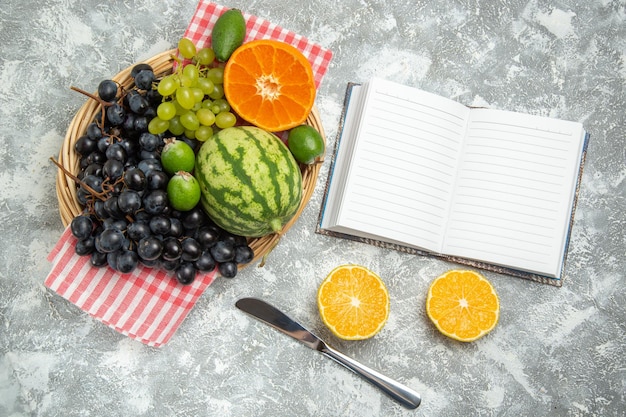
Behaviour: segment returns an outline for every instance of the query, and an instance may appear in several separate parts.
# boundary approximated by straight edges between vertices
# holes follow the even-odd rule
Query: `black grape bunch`
[[[236,276],[239,266],[249,263],[255,256],[245,237],[233,235],[221,229],[210,220],[199,205],[188,211],[178,211],[171,208],[166,189],[171,176],[164,171],[159,157],[167,138],[174,137],[190,145],[196,151],[202,143],[183,134],[175,135],[168,131],[157,134],[151,133],[149,127],[151,120],[157,116],[157,108],[164,100],[158,90],[159,82],[150,64],[138,64],[130,71],[135,85],[127,90],[111,79],[100,81],[96,96],[76,88],[72,88],[98,101],[101,107],[88,126],[85,133],[75,143],[74,149],[79,155],[79,173],[75,176],[60,167],[77,182],[77,198],[85,210],[71,221],[70,229],[76,240],[75,250],[78,255],[90,257],[91,264],[96,267],[109,267],[122,274],[130,274],[141,265],[168,271],[182,284],[191,284],[199,273],[206,273],[217,269],[221,276],[231,278]]]

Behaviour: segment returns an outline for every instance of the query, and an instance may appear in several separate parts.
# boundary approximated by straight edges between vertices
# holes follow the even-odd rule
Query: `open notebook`
[[[318,233],[352,239],[414,253],[438,256],[447,260],[560,286],[587,143],[588,135],[580,123],[499,110],[471,108],[449,99],[414,88],[375,78],[363,84],[348,84],[342,121],[317,229]]]

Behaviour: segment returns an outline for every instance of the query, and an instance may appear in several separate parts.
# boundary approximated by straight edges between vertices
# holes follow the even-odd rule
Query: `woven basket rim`
[[[65,227],[69,225],[72,219],[83,212],[83,208],[77,199],[77,188],[74,180],[64,173],[63,169],[75,175],[79,172],[79,157],[74,148],[74,144],[86,131],[87,127],[101,107],[96,100],[88,98],[85,104],[81,106],[71,121],[66,132],[58,157],[58,163],[64,169],[58,168],[56,179],[56,192],[59,203],[59,211],[62,222]],[[324,157],[323,155],[310,165],[300,164],[302,176],[302,196],[300,205],[296,213],[290,221],[286,223],[280,233],[276,233],[257,238],[248,238],[248,243],[254,252],[254,259],[243,267],[251,265],[268,254],[277,244],[281,237],[285,233],[293,226],[300,216],[308,203],[314,191]],[[151,65],[158,79],[171,72],[174,64],[175,48],[156,55],[143,61],[137,62],[127,67],[111,78],[127,89],[132,87],[133,83],[130,74],[133,67],[139,63],[146,63]],[[326,137],[317,107],[314,105],[305,123],[317,129],[326,144]]]

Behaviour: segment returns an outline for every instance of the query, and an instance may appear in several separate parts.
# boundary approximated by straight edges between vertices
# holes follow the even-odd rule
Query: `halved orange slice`
[[[426,302],[426,308],[428,316],[442,334],[463,342],[470,342],[476,340],[491,331],[497,323],[499,318],[499,301],[495,290],[489,281],[477,272],[466,270],[451,270],[435,279],[430,285]]]
[[[310,63],[300,51],[287,43],[275,40],[256,40],[245,43],[234,51],[227,62],[224,71],[224,90],[226,98],[235,112],[244,120],[263,129],[273,132],[287,130],[304,123],[313,106],[316,93],[314,78]]]
[[[356,265],[341,265],[330,272],[318,289],[317,302],[320,316],[325,325],[339,338],[349,340],[360,340],[370,338],[379,332],[386,323],[389,313],[389,296],[385,285],[378,275],[362,266]]]

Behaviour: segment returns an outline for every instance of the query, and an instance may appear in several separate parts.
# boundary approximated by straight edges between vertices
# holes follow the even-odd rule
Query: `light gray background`
[[[592,136],[577,210],[564,286],[557,288],[487,272],[501,299],[501,321],[493,332],[475,343],[461,344],[444,338],[433,328],[424,312],[425,293],[432,279],[456,265],[314,234],[330,157],[323,166],[315,194],[302,217],[275,250],[264,268],[248,267],[233,280],[219,279],[208,289],[169,344],[157,350],[128,339],[96,321],[42,285],[50,266],[45,258],[62,232],[54,188],[56,170],[47,158],[57,154],[70,120],[86,99],[68,88],[72,85],[93,91],[99,82],[131,64],[175,46],[196,8],[195,1],[4,0],[0,12],[0,265],[0,416],[401,416],[622,416],[626,414],[625,257],[626,3],[622,0],[552,0],[288,1],[275,0],[226,2],[315,40],[334,51],[334,58],[316,98],[330,147],[334,144],[346,82],[365,80],[375,75],[422,88],[465,103],[582,121]],[[329,334],[318,317],[315,302],[317,286],[332,267],[349,262],[365,265],[383,276],[391,296],[391,315],[385,328],[373,340],[341,343]],[[260,296],[280,306],[344,352],[422,392],[424,402],[417,411],[407,411],[346,370],[234,309],[234,301],[243,296]]]

